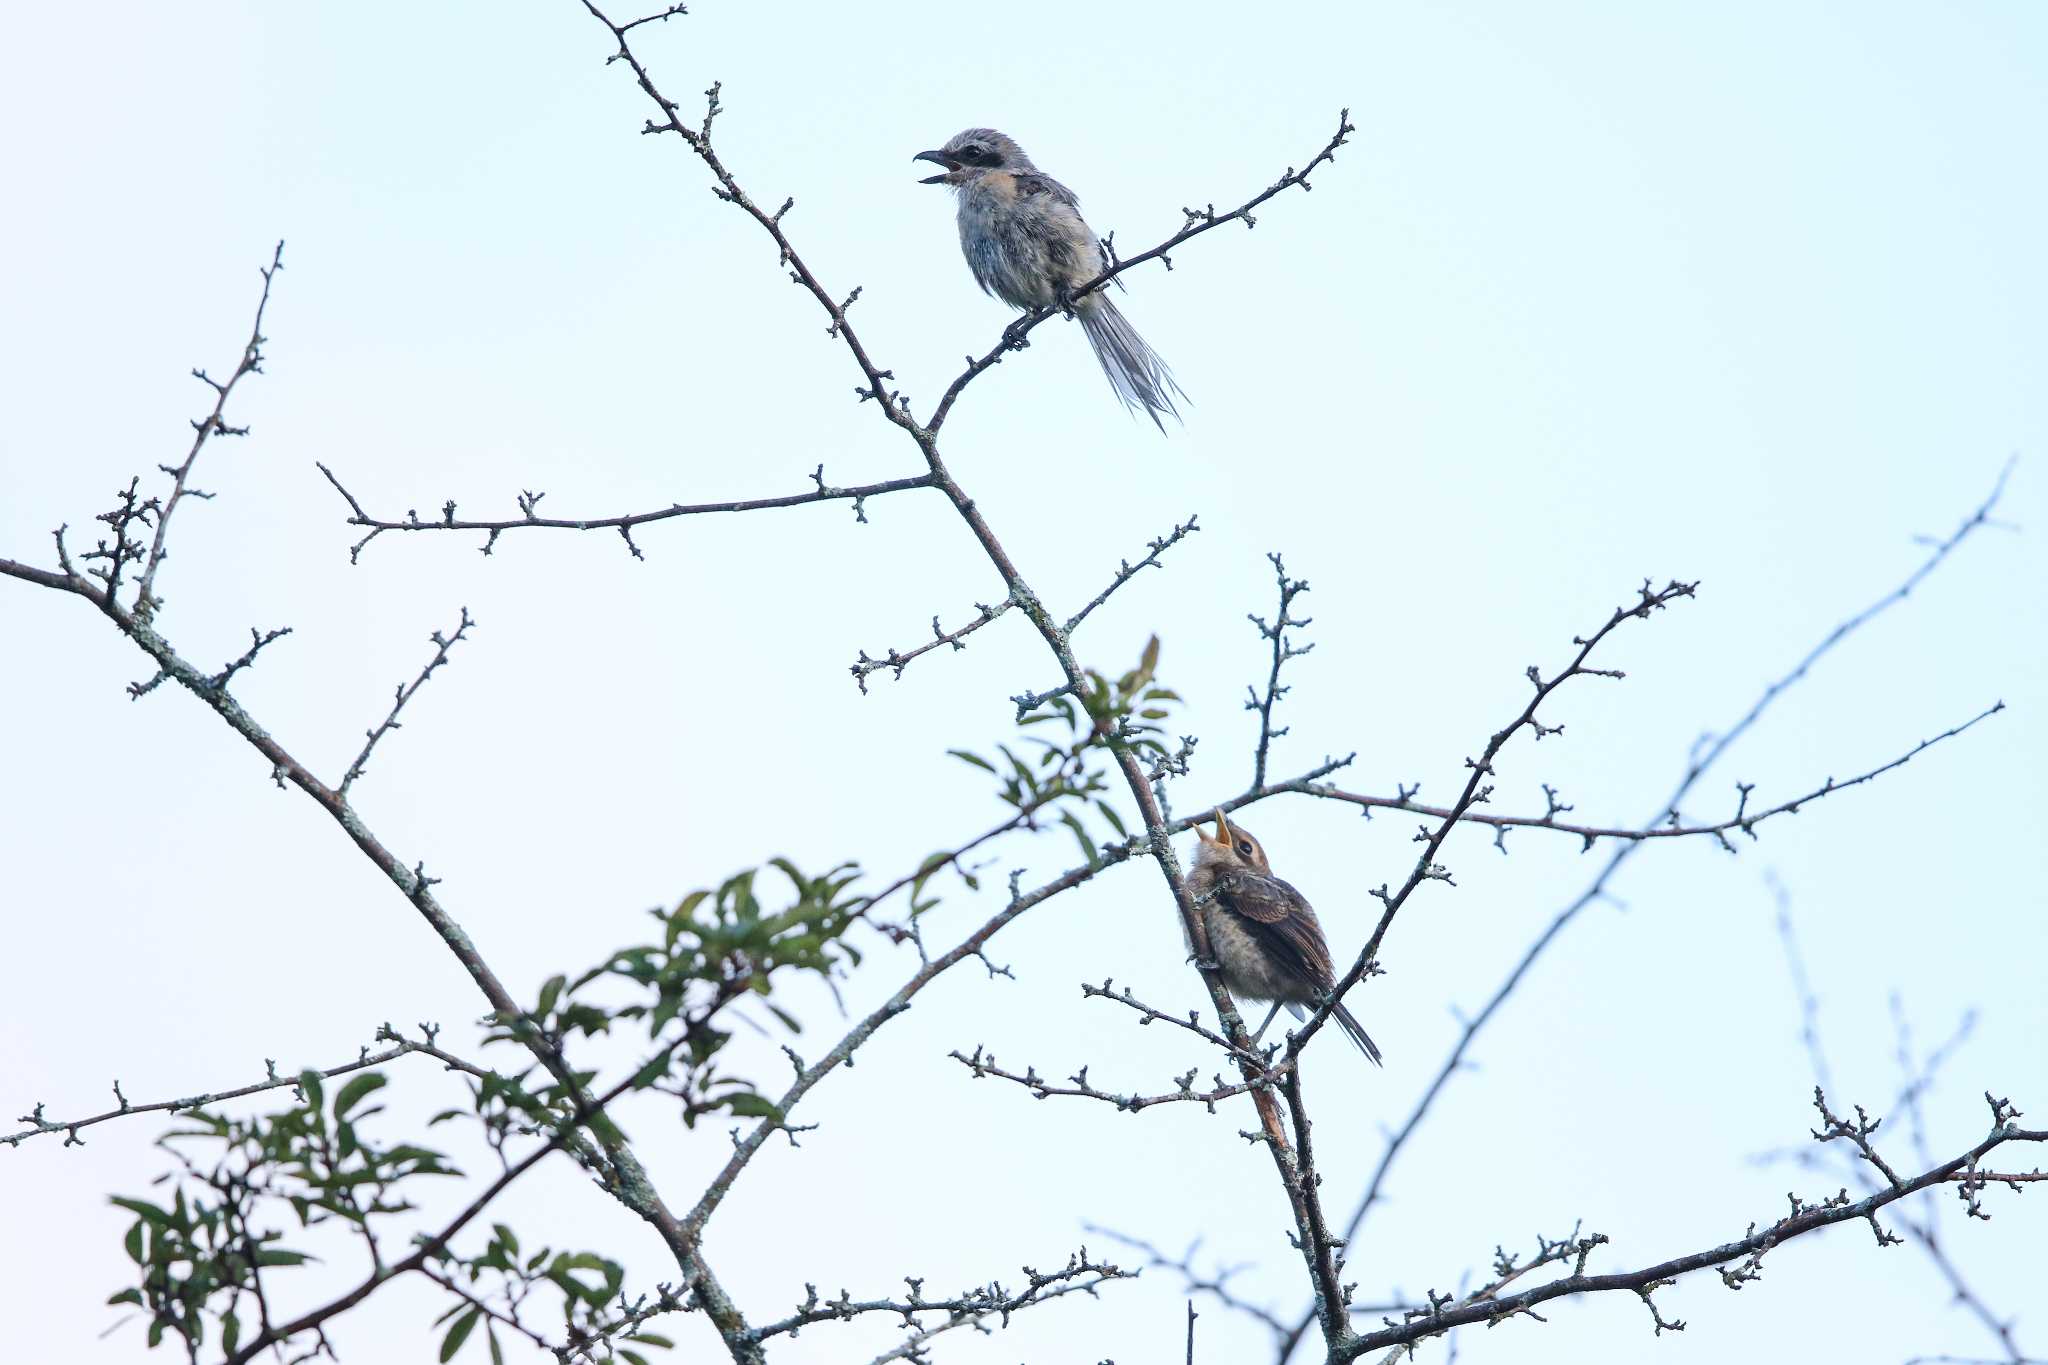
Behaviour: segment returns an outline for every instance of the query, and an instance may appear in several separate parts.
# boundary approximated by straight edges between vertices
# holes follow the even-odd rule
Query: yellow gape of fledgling
[[[1275,1003],[1258,1032],[1261,1036],[1282,1004],[1296,1019],[1305,1018],[1304,1006],[1319,1004],[1335,985],[1329,950],[1315,914],[1305,897],[1290,884],[1274,876],[1262,846],[1246,829],[1232,826],[1218,809],[1213,836],[1197,826],[1198,850],[1188,885],[1198,902],[1212,953],[1232,994]],[[1345,1006],[1339,1002],[1331,1016],[1374,1064],[1382,1062],[1379,1050]]]
[[[1078,212],[1078,198],[1062,184],[1038,171],[1014,140],[992,129],[978,128],[959,133],[942,148],[918,153],[914,159],[937,163],[944,170],[921,183],[950,185],[958,194],[958,226],[964,254],[980,287],[1019,309],[1070,307],[1079,319],[1116,394],[1130,410],[1142,410],[1163,431],[1162,413],[1179,417],[1172,396],[1185,397],[1167,367],[1101,291],[1075,299],[1074,293],[1105,269],[1100,241]]]

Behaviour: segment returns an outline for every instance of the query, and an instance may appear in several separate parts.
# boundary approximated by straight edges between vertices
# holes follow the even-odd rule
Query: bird
[[[920,183],[950,185],[957,194],[957,220],[963,253],[980,288],[1021,310],[1059,308],[1076,314],[1115,393],[1129,411],[1143,411],[1164,434],[1163,414],[1181,418],[1173,398],[1187,398],[1163,361],[1100,290],[1075,298],[1078,289],[1101,274],[1106,266],[1101,242],[1080,214],[1077,196],[1060,182],[1039,171],[1015,140],[991,128],[971,128],[956,135],[941,148],[917,153],[912,160],[936,163],[943,170]]]
[[[1305,1005],[1319,1005],[1336,984],[1329,950],[1315,913],[1306,898],[1292,885],[1274,875],[1263,847],[1247,829],[1231,825],[1220,808],[1213,812],[1214,836],[1197,824],[1198,849],[1187,887],[1197,901],[1214,959],[1233,995],[1274,1002],[1253,1041],[1262,1035],[1283,1004],[1297,1020],[1306,1017]],[[1338,1001],[1331,1016],[1374,1065],[1382,1065],[1381,1052],[1347,1008]]]

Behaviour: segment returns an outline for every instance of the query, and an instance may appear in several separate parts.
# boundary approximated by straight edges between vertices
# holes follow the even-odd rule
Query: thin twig
[[[215,390],[217,400],[206,418],[192,422],[196,435],[184,461],[178,467],[162,467],[172,478],[172,489],[157,515],[153,539],[139,580],[133,610],[146,622],[152,620],[162,601],[155,593],[156,575],[167,553],[167,526],[178,505],[187,496],[209,497],[189,485],[189,477],[199,455],[212,435],[245,435],[248,427],[230,427],[223,418],[232,391],[244,375],[261,372],[263,336],[261,329],[275,274],[282,269],[282,239],[275,246],[271,264],[260,270],[263,286],[249,336],[236,367],[226,381],[215,381],[205,371],[195,369],[192,375]]]

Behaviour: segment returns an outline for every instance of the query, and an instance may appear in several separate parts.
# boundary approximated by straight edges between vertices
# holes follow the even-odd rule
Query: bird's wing
[[[1052,177],[1034,171],[1015,173],[1014,177],[1016,188],[1020,196],[1049,195],[1068,206],[1078,210],[1078,199],[1073,192]]]
[[[1293,969],[1298,975],[1326,990],[1335,980],[1329,950],[1314,913],[1304,895],[1282,879],[1243,873],[1219,881],[1216,894],[1217,902],[1243,922],[1246,929],[1280,961]]]

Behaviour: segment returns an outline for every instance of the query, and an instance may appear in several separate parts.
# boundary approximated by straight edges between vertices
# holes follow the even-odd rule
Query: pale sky
[[[1704,819],[1873,768],[2002,699],[2007,711],[1884,778],[1767,826],[1733,858],[1703,840],[1646,849],[1540,964],[1403,1159],[1350,1268],[1362,1298],[1443,1289],[1578,1222],[1613,1239],[1588,1268],[1621,1271],[1730,1239],[1841,1182],[1747,1159],[1805,1137],[1812,1087],[1765,876],[1787,887],[1820,999],[1839,1103],[1886,1108],[1897,1089],[1891,994],[1925,1045],[1980,1012],[1929,1111],[1942,1155],[1983,1135],[1987,1087],[2046,1117],[2044,512],[2048,13],[2036,4],[1522,5],[1031,9],[704,4],[637,37],[658,79],[687,108],[721,80],[720,152],[758,200],[797,199],[787,226],[921,412],[1009,319],[960,261],[949,201],[909,158],[971,124],[1010,131],[1128,251],[1172,232],[1184,205],[1234,205],[1322,146],[1346,105],[1360,131],[1314,184],[1132,276],[1121,303],[1191,396],[1166,439],[1119,411],[1076,329],[1058,322],[972,389],[947,430],[949,460],[1039,592],[1069,613],[1190,512],[1204,528],[1115,598],[1076,641],[1085,664],[1119,671],[1155,631],[1198,749],[1181,810],[1242,790],[1256,727],[1240,701],[1267,664],[1246,612],[1271,613],[1270,549],[1309,582],[1315,653],[1291,666],[1276,776],[1356,749],[1345,786],[1448,800],[1484,740],[1643,577],[1700,579],[1699,597],[1628,631],[1555,709],[1566,735],[1508,751],[1495,805],[1540,813],[1547,781],[1588,820],[1632,824],[1655,811],[1700,731],[1730,723],[1837,621],[1894,587],[2020,457],[1998,517],[1916,594],[1829,656],[1729,758],[1686,809]],[[286,238],[263,374],[235,398],[251,437],[208,453],[163,574],[164,632],[196,662],[232,659],[255,627],[295,627],[235,689],[259,720],[331,780],[463,605],[480,623],[355,790],[363,817],[440,892],[517,994],[646,934],[645,911],[779,853],[811,869],[854,858],[883,882],[1001,817],[980,775],[943,753],[1008,737],[1012,695],[1056,681],[1041,644],[1014,615],[859,695],[846,665],[963,621],[1001,588],[938,496],[648,527],[637,563],[613,536],[384,537],[357,564],[323,460],[374,510],[513,515],[522,488],[565,517],[779,493],[918,473],[914,449],[853,400],[854,369],[751,222],[717,202],[680,144],[638,135],[649,108],[580,4],[158,7],[114,4],[15,8],[0,25],[0,249],[0,556],[46,564],[60,521],[80,536],[128,478],[180,457],[207,395],[187,371],[232,365],[273,243]],[[145,660],[79,601],[2,581],[7,953],[0,1114],[196,1093],[351,1057],[381,1021],[439,1020],[466,1047],[483,1003],[412,911],[321,814],[187,694],[126,698]],[[713,1223],[706,1250],[742,1306],[764,1321],[821,1291],[938,1293],[1061,1263],[1097,1223],[1249,1268],[1233,1288],[1290,1319],[1308,1303],[1271,1162],[1236,1136],[1250,1108],[1120,1113],[967,1077],[954,1048],[1132,1091],[1217,1060],[1078,991],[1108,976],[1168,1010],[1206,1004],[1155,873],[1126,867],[1020,920],[990,951],[1017,979],[948,976],[798,1113],[819,1130],[764,1154]],[[1306,1062],[1329,1203],[1342,1216],[1470,1012],[1602,857],[1560,837],[1464,833],[1445,852],[1458,885],[1418,892],[1352,1004],[1387,1053],[1384,1071],[1325,1043]],[[1740,1295],[1698,1276],[1657,1299],[1689,1328],[1652,1342],[1642,1304],[1614,1294],[1459,1339],[1468,1362],[1996,1356],[1924,1257],[1848,1225],[1776,1252]],[[147,1118],[0,1151],[0,1287],[13,1361],[132,1361],[144,1348],[105,1297],[128,1283],[114,1192],[142,1193],[167,1164]],[[1348,961],[1411,860],[1415,821],[1286,797],[1246,817]],[[936,1347],[942,1362],[1180,1360],[1183,1289],[1160,1271]],[[1943,1212],[1957,1266],[2039,1356],[2040,1201],[1993,1193],[1988,1225]],[[561,1164],[506,1201],[524,1240],[621,1254],[643,1286],[674,1272],[650,1237]],[[435,1299],[412,1284],[381,1294],[334,1333],[346,1361],[430,1361]],[[672,1203],[685,1204],[730,1147],[647,1103],[626,1117]],[[956,889],[930,926],[942,944],[993,913],[1009,866],[1052,875],[1076,860],[1063,834],[1010,848],[977,899]],[[776,1361],[865,1361],[897,1339],[883,1322],[806,1330]],[[1267,1360],[1265,1328],[1205,1305],[1198,1359]],[[461,1101],[450,1077],[399,1064],[392,1124]],[[845,986],[850,1010],[881,1000],[916,964],[884,947]],[[811,1054],[845,1027],[823,991],[795,992]],[[308,1305],[360,1272],[340,1246],[290,1290]],[[769,1085],[787,1075],[774,1041],[743,1036],[739,1056]],[[702,1322],[682,1320],[678,1361],[720,1355]]]

